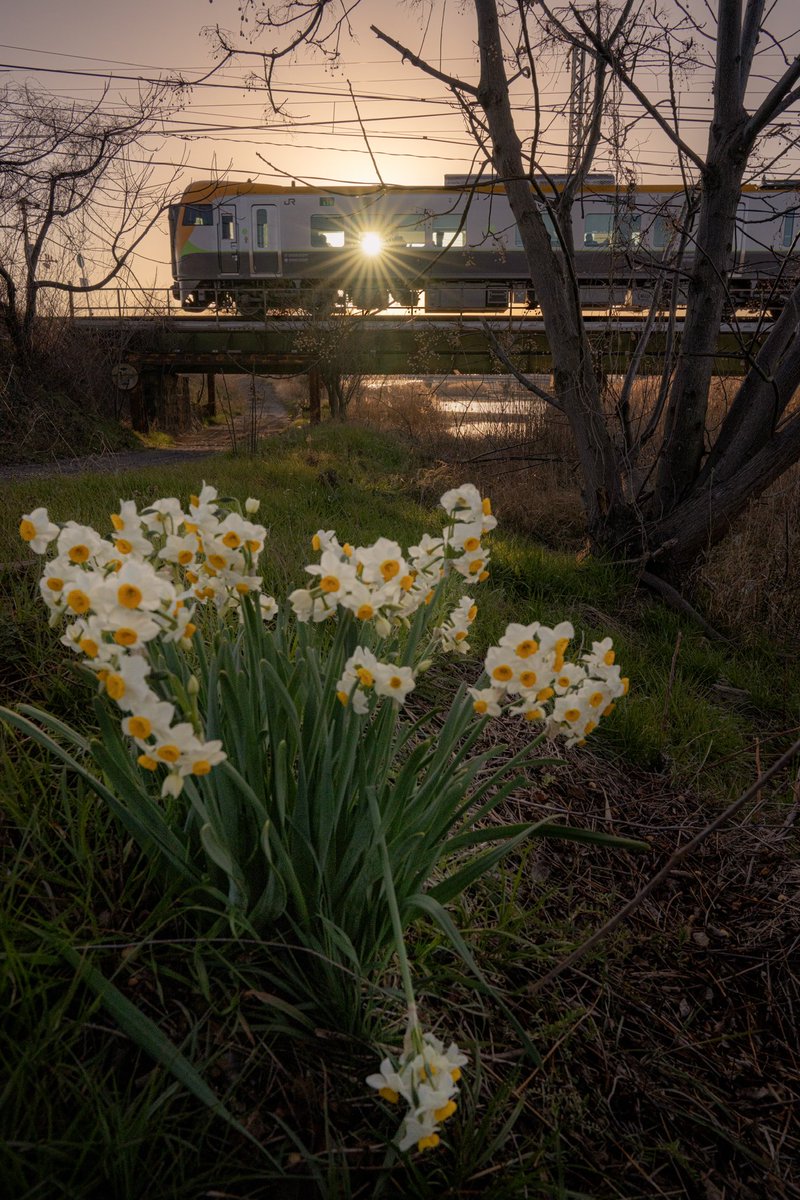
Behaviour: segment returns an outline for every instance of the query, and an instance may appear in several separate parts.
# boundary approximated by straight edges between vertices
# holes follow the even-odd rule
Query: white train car
[[[371,186],[331,189],[202,181],[192,183],[170,213],[174,294],[187,311],[214,307],[248,313],[299,308],[330,309],[339,299],[365,310],[385,308],[392,300],[404,307],[423,305],[427,311],[504,311],[512,301],[534,305],[536,300],[521,240],[503,185],[447,176],[445,186],[423,188]],[[693,259],[692,227],[683,189],[663,184],[621,189],[610,177],[593,177],[573,207],[572,231],[577,282],[582,306],[650,305],[658,277],[664,277],[663,293],[677,275],[679,295],[684,295]],[[796,274],[795,241],[800,228],[797,187],[785,184],[744,190],[731,260],[731,293],[734,306],[778,308]],[[556,230],[545,212],[553,246],[560,251]]]

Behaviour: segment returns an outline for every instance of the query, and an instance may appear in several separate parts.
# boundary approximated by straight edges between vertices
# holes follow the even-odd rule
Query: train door
[[[238,230],[235,207],[229,206],[219,208],[218,221],[218,245],[219,267],[220,275],[238,275],[240,271],[240,260]]]
[[[266,276],[276,276],[280,274],[280,265],[278,227],[278,206],[273,203],[252,204],[251,211],[250,241],[251,249],[251,268],[253,277]]]

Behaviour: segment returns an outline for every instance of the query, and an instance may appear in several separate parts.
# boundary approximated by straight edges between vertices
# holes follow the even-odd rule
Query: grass
[[[364,1076],[375,1067],[375,1046],[287,1008],[269,969],[269,953],[210,924],[202,937],[188,917],[188,898],[170,890],[79,780],[8,730],[2,732],[3,855],[0,985],[5,1011],[0,1050],[7,1071],[0,1087],[0,1181],[13,1197],[261,1197],[354,1197],[627,1198],[792,1195],[798,1074],[789,1013],[798,999],[791,964],[796,846],[790,818],[800,794],[797,775],[781,778],[740,827],[721,835],[597,953],[531,1005],[525,988],[607,918],[728,796],[742,790],[784,745],[800,711],[800,686],[780,648],[765,637],[712,644],[687,621],[632,593],[629,580],[612,567],[548,549],[508,527],[498,504],[491,584],[482,598],[478,652],[512,620],[569,618],[586,641],[611,632],[634,689],[589,748],[537,773],[507,803],[504,820],[525,820],[546,810],[585,826],[648,839],[653,849],[644,858],[565,843],[534,842],[462,897],[452,914],[503,1006],[471,975],[432,925],[418,923],[412,953],[427,1018],[465,1043],[471,1057],[462,1106],[441,1151],[402,1163],[386,1155],[395,1116],[365,1094]],[[256,460],[220,456],[203,468],[222,493],[262,499],[260,518],[271,527],[267,583],[278,595],[299,584],[312,531],[332,528],[355,544],[391,531],[406,545],[431,525],[434,498],[443,489],[397,437],[363,428],[331,426],[290,432]],[[20,513],[44,504],[54,517],[104,525],[119,499],[195,492],[200,482],[193,466],[33,481],[4,486],[0,523],[0,679],[4,703],[38,703],[87,731],[91,724],[89,698],[64,661],[36,596],[36,578],[16,531]],[[183,1051],[253,1141],[209,1111],[124,1034],[67,958],[76,947]],[[398,1045],[399,981],[391,972],[363,994],[387,1049]],[[533,1039],[536,1055],[526,1054],[508,1008]],[[452,677],[429,680],[428,701],[452,687]],[[488,726],[487,737],[505,740],[510,732]],[[766,1109],[756,1096],[764,1086],[772,1098]]]

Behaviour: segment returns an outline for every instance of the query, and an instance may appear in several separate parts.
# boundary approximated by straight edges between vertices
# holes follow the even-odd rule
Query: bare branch
[[[423,72],[445,84],[451,91],[467,93],[477,99],[478,95],[478,90],[475,86],[443,72],[439,71],[402,44],[372,24],[369,29],[379,38],[400,54],[402,59],[408,61]]]

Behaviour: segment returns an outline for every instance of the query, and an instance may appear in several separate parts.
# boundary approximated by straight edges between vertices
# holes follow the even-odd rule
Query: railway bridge
[[[76,317],[75,324],[80,332],[103,343],[113,363],[112,377],[117,386],[129,393],[131,416],[136,428],[146,429],[157,414],[164,426],[163,414],[180,409],[180,377],[195,374],[206,375],[210,411],[214,411],[216,374],[308,375],[311,420],[319,419],[320,381],[328,373],[376,375],[427,375],[508,373],[510,368],[524,375],[549,373],[553,363],[541,317],[535,315],[399,314],[388,312],[380,314],[341,313],[322,318],[287,316],[253,320],[216,315]],[[624,373],[646,337],[646,343],[638,370],[644,374],[660,374],[670,340],[679,345],[682,322],[680,316],[670,330],[666,318],[658,320],[649,330],[642,315],[600,312],[586,316],[591,344],[600,370],[610,375]],[[741,318],[720,328],[713,371],[718,375],[743,375],[748,360],[756,353],[769,328],[769,321]]]

